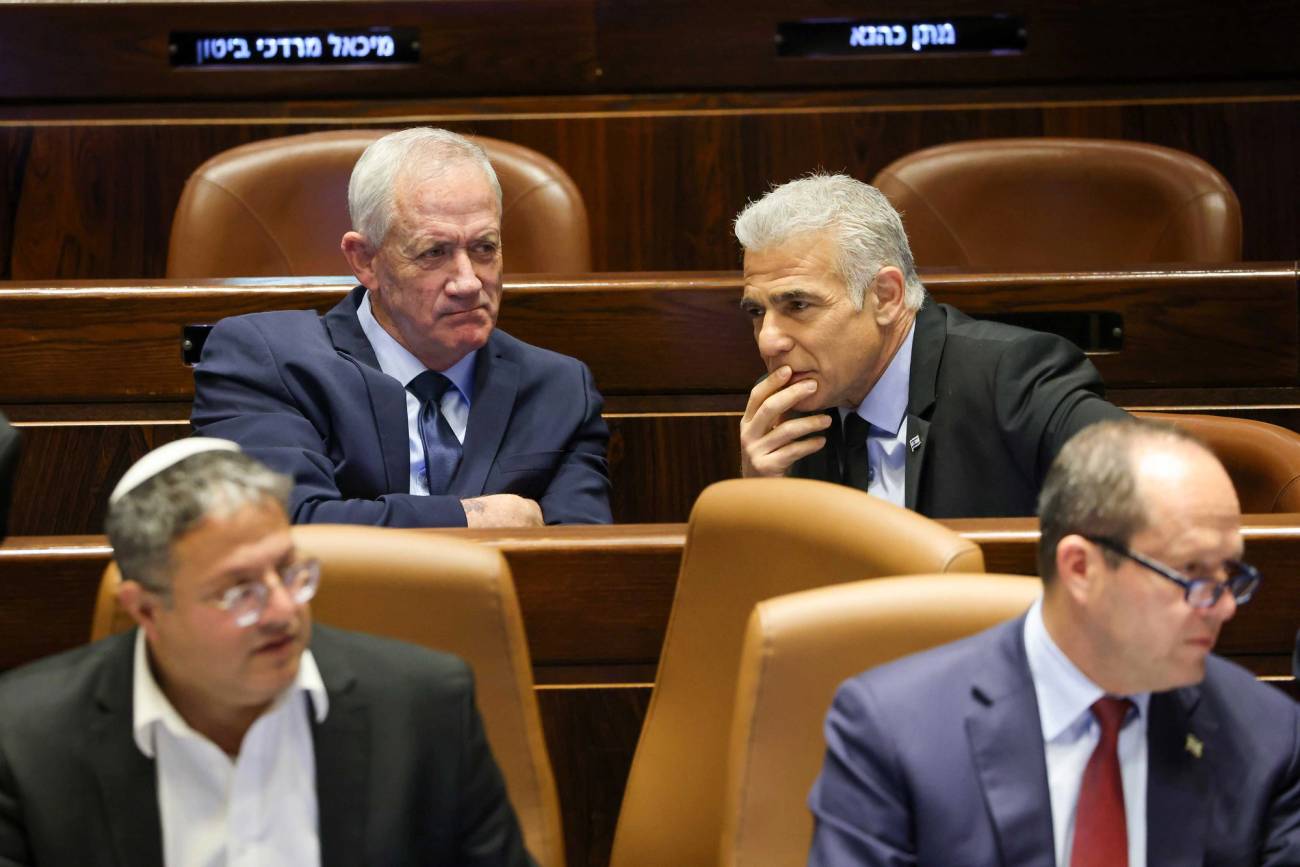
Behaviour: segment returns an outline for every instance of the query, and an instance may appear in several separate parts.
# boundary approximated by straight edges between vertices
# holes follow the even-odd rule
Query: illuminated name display
[[[959,17],[938,19],[881,21],[824,19],[782,23],[778,25],[777,44],[779,56],[802,57],[896,54],[952,53],[956,52],[997,54],[1022,52],[1026,46],[1027,36],[1023,23],[1009,16],[993,15],[980,17]]]
[[[376,28],[354,30],[267,32],[172,33],[170,43],[171,62],[173,66],[194,67],[225,67],[303,65],[364,65],[414,63],[419,61],[418,32],[412,28]]]

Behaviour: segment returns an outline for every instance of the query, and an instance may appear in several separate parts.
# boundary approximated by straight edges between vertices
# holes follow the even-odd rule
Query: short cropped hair
[[[172,546],[179,538],[211,517],[225,517],[251,504],[274,503],[286,511],[293,480],[271,470],[244,453],[232,451],[204,451],[185,458],[136,486],[110,504],[105,527],[123,580],[135,581],[155,592],[165,594],[170,591]]]
[[[499,213],[502,206],[502,190],[494,168],[482,147],[465,137],[447,130],[427,127],[415,127],[388,134],[369,145],[355,164],[348,186],[348,207],[353,230],[361,234],[373,248],[382,245],[392,222],[396,184],[403,170],[415,164],[439,174],[459,166],[474,165],[482,170],[495,194]]]
[[[1149,518],[1147,505],[1137,489],[1135,458],[1143,446],[1162,442],[1190,444],[1209,453],[1209,448],[1200,440],[1185,430],[1167,423],[1133,418],[1096,423],[1084,429],[1066,443],[1049,469],[1038,499],[1040,535],[1037,557],[1039,573],[1045,582],[1056,578],[1056,549],[1061,539],[1070,534],[1104,537],[1127,545],[1132,537],[1147,527]],[[1120,556],[1104,548],[1103,555],[1111,569],[1118,566]]]
[[[735,220],[734,233],[745,251],[762,251],[778,246],[797,236],[829,229],[834,232],[836,254],[835,269],[847,287],[850,300],[859,311],[864,306],[866,289],[882,267],[893,265],[902,271],[905,281],[904,303],[909,309],[918,310],[925,300],[925,289],[917,274],[908,240],[899,215],[880,190],[842,174],[814,173],[774,188],[760,199],[748,204]]]

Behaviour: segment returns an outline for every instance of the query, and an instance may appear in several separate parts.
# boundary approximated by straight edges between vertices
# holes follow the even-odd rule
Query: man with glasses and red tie
[[[0,865],[185,865],[532,864],[475,706],[470,671],[455,657],[379,638],[313,625],[309,605],[320,579],[319,565],[296,554],[285,506],[292,482],[251,459],[230,441],[192,437],[152,451],[128,471],[111,497],[106,528],[123,578],[118,600],[139,628],[9,673],[0,680]]]
[[[1067,443],[1048,473],[1040,499],[1042,596],[1025,615],[981,634],[868,671],[841,685],[826,721],[827,754],[809,799],[816,823],[810,865],[1161,867],[1165,865],[1300,865],[1300,705],[1211,652],[1222,625],[1260,590],[1260,574],[1242,559],[1239,503],[1225,470],[1204,446],[1177,429],[1137,420],[1099,423]]]

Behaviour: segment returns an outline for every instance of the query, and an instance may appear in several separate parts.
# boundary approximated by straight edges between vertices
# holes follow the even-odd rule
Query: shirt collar
[[[147,643],[143,631],[137,628],[134,648],[133,675],[133,736],[139,750],[150,759],[155,757],[154,733],[157,725],[162,725],[179,737],[202,737],[186,723],[157,684],[148,661]],[[277,709],[292,697],[305,692],[310,698],[317,723],[323,722],[328,712],[328,696],[319,670],[309,649],[304,649],[301,655],[296,678],[273,702],[271,710]]]
[[[907,335],[884,372],[856,410],[857,414],[877,429],[896,436],[901,428],[908,403],[912,349],[915,326],[914,321],[909,327]]]
[[[1024,639],[1028,663],[1035,688],[1044,742],[1050,742],[1059,737],[1088,713],[1093,703],[1107,693],[1081,672],[1052,639],[1045,626],[1042,614],[1042,599],[1040,595],[1027,614],[1024,629]],[[1140,717],[1145,717],[1151,693],[1146,692],[1127,696],[1134,703]]]
[[[425,365],[389,333],[375,318],[371,304],[370,292],[366,291],[357,309],[359,324],[375,352],[381,371],[405,385],[427,369]],[[478,350],[474,350],[442,373],[447,376],[464,397],[467,403],[472,402],[475,365]]]

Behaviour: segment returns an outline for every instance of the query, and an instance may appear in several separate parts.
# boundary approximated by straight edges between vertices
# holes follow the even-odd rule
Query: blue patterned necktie
[[[462,456],[462,446],[441,410],[440,401],[447,390],[453,386],[450,380],[439,372],[426,370],[405,386],[420,402],[418,424],[425,457],[425,480],[430,494],[445,494]]]

